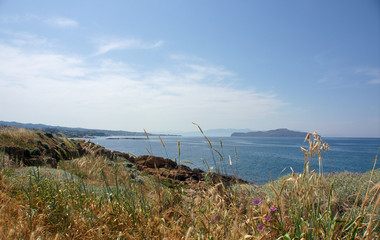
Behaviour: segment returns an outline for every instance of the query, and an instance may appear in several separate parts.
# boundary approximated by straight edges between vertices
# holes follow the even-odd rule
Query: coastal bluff
[[[188,185],[209,182],[222,182],[227,185],[237,183],[249,183],[234,176],[226,176],[219,173],[208,172],[197,168],[192,169],[185,165],[179,164],[171,159],[165,158],[159,156],[147,155],[136,156],[125,152],[113,151],[94,143],[89,140],[79,139],[71,139],[62,134],[60,135],[47,132],[13,128],[0,128],[0,153],[4,154],[14,166],[43,166],[56,169],[61,161],[69,161],[86,156],[102,157],[109,165],[119,165],[126,170],[136,173],[136,170],[172,184],[180,183]]]

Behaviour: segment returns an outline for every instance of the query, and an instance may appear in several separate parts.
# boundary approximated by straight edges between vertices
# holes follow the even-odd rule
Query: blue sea
[[[149,136],[149,140],[145,137],[116,137],[97,137],[91,141],[111,150],[133,153],[135,155],[150,155],[160,156],[174,160],[179,163],[187,165],[192,168],[199,168],[204,170],[211,169],[215,172],[225,173],[231,175],[235,174],[240,178],[261,185],[291,172],[291,168],[296,172],[302,172],[304,163],[304,155],[300,148],[301,147],[307,148],[304,138],[284,137],[209,137],[210,142],[217,151],[211,150],[208,141],[203,137],[185,137],[173,136],[161,137],[165,145],[165,148],[158,137]],[[365,172],[373,168],[374,160],[380,148],[380,138],[324,138],[323,141],[329,144],[330,148],[324,155],[322,160],[324,173],[348,171],[353,172]],[[311,168],[318,170],[318,159],[313,159],[311,163]],[[230,159],[231,157],[232,167],[230,165]],[[380,164],[378,162],[376,169]]]

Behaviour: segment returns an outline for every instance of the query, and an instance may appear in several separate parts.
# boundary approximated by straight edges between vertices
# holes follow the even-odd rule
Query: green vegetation
[[[304,172],[294,173],[260,187],[244,184],[227,185],[222,182],[209,181],[186,185],[160,180],[155,175],[149,175],[134,168],[125,167],[126,161],[122,159],[113,160],[92,150],[82,155],[64,154],[74,143],[63,136],[47,139],[45,135],[30,130],[2,129],[0,133],[0,157],[1,161],[0,186],[0,239],[378,239],[380,235],[379,219],[380,185],[380,169],[375,169],[377,157],[374,163],[374,169],[364,174],[342,173],[332,175],[324,174],[322,167],[316,171],[309,169],[310,161],[318,161],[322,165],[323,154],[329,147],[316,133],[307,135],[308,149],[303,149],[305,155]],[[25,166],[5,153],[5,147],[23,147],[35,152],[44,148],[38,141],[47,145],[52,149],[54,144],[61,146],[62,159],[57,163],[57,168]],[[224,161],[209,141],[210,148],[215,154],[215,163]]]

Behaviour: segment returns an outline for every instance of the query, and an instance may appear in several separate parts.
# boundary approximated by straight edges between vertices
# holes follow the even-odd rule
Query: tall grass
[[[274,193],[274,204],[278,212],[273,221],[264,225],[276,231],[285,239],[364,239],[366,238],[371,239],[375,236],[379,236],[378,222],[380,217],[378,208],[379,194],[380,187],[379,182],[372,182],[377,159],[377,156],[374,163],[374,168],[368,181],[362,184],[356,180],[354,184],[359,184],[360,191],[355,193],[356,200],[351,206],[347,206],[345,211],[338,204],[336,196],[337,193],[334,185],[338,180],[334,175],[327,178],[323,175],[322,161],[323,153],[329,149],[329,145],[323,142],[320,136],[315,132],[312,134],[308,134],[305,140],[309,143],[308,149],[301,148],[305,156],[304,168],[303,173],[299,174],[294,173],[278,184],[271,183],[269,186]],[[319,164],[318,172],[309,169],[310,162],[317,160]],[[358,204],[362,191],[366,191],[362,204]]]
[[[207,161],[207,159],[203,159],[203,162],[206,164],[208,172],[212,175],[215,166],[215,172],[219,174],[223,174],[227,175],[227,171],[223,152],[223,144],[221,139],[219,142],[221,151],[214,147],[214,146],[210,140],[204,133],[202,129],[198,124],[193,122],[192,124],[196,126],[199,130],[207,142],[212,158],[214,165],[214,167],[210,167],[210,166]],[[230,166],[232,166],[232,162],[230,160]],[[219,161],[216,160],[218,159]]]
[[[0,131],[0,143],[4,146],[12,146],[14,145],[22,147],[29,147],[33,144],[34,144],[33,140],[39,138],[39,137],[36,131],[27,130],[22,128],[10,128],[6,127],[8,128],[1,128]]]
[[[5,145],[1,148],[0,152],[1,166],[1,170],[5,169],[5,156],[6,158],[5,149]]]
[[[60,161],[58,169],[42,168],[10,168],[5,172],[0,172],[0,239],[237,239],[375,239],[380,237],[379,223],[380,171],[376,168],[377,156],[374,162],[373,170],[362,175],[345,174],[327,175],[323,173],[322,161],[324,152],[330,147],[315,133],[307,136],[308,148],[301,151],[305,156],[304,169],[302,173],[294,173],[260,187],[237,184],[230,187],[219,182],[206,184],[178,185],[169,188],[156,178],[125,167],[122,160],[111,161],[104,157],[92,153],[67,161]],[[310,161],[318,161],[321,167],[316,170],[310,169]],[[344,184],[345,179],[351,179],[350,186]],[[213,151],[214,146],[206,140]],[[222,144],[220,154],[224,155]],[[214,151],[216,156],[220,155]]]

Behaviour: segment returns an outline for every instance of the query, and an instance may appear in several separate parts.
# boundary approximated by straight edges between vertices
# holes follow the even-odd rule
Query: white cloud
[[[84,68],[80,65],[84,64],[80,58],[71,57],[49,52],[28,52],[19,48],[6,45],[0,45],[0,60],[2,63],[0,66],[0,76],[2,76],[2,81],[26,83],[30,81],[40,81],[44,79],[57,80],[68,80],[75,78],[83,77],[86,72]]]
[[[48,19],[46,21],[48,24],[60,27],[77,27],[79,24],[74,20],[69,18],[61,17],[56,17]]]
[[[135,39],[118,39],[104,40],[104,39],[98,42],[100,42],[98,49],[94,55],[101,55],[113,50],[119,50],[140,49],[151,49],[156,48],[162,46],[163,42],[164,41],[159,41],[152,43],[143,42],[143,41]]]
[[[248,89],[238,89],[233,87],[230,81],[234,74],[224,68],[208,65],[183,64],[180,68],[171,69],[170,67],[143,72],[124,62],[116,62],[111,59],[96,60],[83,57],[76,57],[37,49],[29,50],[19,47],[2,44],[0,50],[0,100],[3,104],[0,113],[0,119],[61,125],[99,128],[132,130],[141,131],[144,127],[151,131],[158,130],[193,130],[192,121],[197,122],[205,128],[230,127],[230,126],[243,127],[250,126],[253,120],[265,117],[274,113],[285,104],[272,93],[261,93]]]

